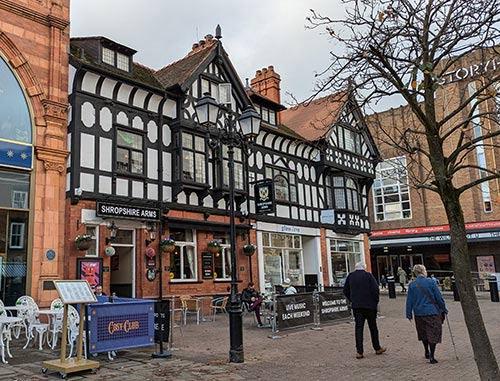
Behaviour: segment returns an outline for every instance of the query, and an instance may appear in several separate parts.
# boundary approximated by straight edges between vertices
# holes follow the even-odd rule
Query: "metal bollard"
[[[494,302],[500,302],[499,294],[498,285],[496,277],[491,277],[487,280],[489,280],[489,284],[491,301]]]
[[[395,281],[394,276],[387,276],[387,282],[389,297],[391,299],[395,299],[396,297]]]
[[[458,290],[456,286],[456,283],[454,279],[452,279],[452,289],[453,293],[454,301],[460,301],[460,294],[459,296]]]

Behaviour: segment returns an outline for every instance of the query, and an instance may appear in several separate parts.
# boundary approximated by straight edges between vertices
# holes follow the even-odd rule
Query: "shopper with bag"
[[[435,358],[435,349],[437,344],[442,342],[442,325],[446,317],[447,312],[445,302],[435,282],[431,279],[427,277],[427,272],[425,266],[421,265],[416,265],[412,268],[416,278],[408,287],[408,292],[406,304],[406,317],[411,321],[414,315],[418,340],[423,342],[425,353],[425,358],[429,360],[432,365],[438,362]]]

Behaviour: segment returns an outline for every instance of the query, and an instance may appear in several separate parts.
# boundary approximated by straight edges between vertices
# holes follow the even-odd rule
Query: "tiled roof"
[[[166,66],[160,70],[156,71],[155,76],[160,83],[167,89],[176,85],[183,86],[202,64],[219,43],[214,39],[207,42],[206,46],[196,51],[193,51],[183,58]]]
[[[306,104],[299,104],[299,105],[280,112],[281,124],[282,124],[307,141],[315,141],[325,137],[332,126],[337,120],[343,107],[348,99],[348,93],[345,91],[314,100]]]

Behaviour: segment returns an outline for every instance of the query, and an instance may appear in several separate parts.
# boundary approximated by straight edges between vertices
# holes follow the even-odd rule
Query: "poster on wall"
[[[489,274],[494,273],[495,273],[495,267],[494,256],[477,256],[476,258],[478,271],[479,275],[480,278],[485,279]]]
[[[91,288],[95,288],[97,286],[102,286],[102,272],[103,274],[102,258],[77,258],[77,279],[86,280],[89,284]]]

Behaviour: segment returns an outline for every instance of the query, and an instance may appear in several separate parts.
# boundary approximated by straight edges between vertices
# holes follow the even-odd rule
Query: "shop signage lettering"
[[[492,71],[496,71],[500,65],[500,61],[498,61],[496,57],[485,62],[480,63],[471,65],[466,67],[462,67],[456,70],[447,72],[439,79],[438,84],[443,85],[462,80],[474,77],[478,75],[482,75]]]
[[[96,212],[97,216],[106,217],[111,217],[130,218],[144,220],[150,220],[155,221],[159,220],[160,216],[160,210],[157,208],[150,208],[129,206],[125,205],[113,204],[109,203],[97,202],[97,208]]]
[[[140,325],[139,321],[132,321],[126,320],[122,322],[118,322],[110,321],[108,325],[108,331],[110,335],[113,335],[114,333],[123,331],[123,332],[127,333],[134,330],[138,330],[140,327]]]
[[[314,306],[312,294],[297,294],[293,295],[284,295],[278,296],[276,301],[277,307],[277,323],[280,330],[284,329],[297,327],[314,323]]]
[[[254,191],[255,203],[255,214],[264,214],[273,213],[275,210],[275,202],[274,187],[274,183],[272,179],[265,179],[259,181],[255,183]]]
[[[294,226],[285,225],[281,225],[280,230],[281,232],[288,233],[295,233],[300,234],[301,232],[301,231],[300,227]]]
[[[375,246],[379,246],[401,244],[415,244],[419,243],[424,244],[429,243],[440,242],[447,243],[451,241],[451,238],[449,234],[442,235],[422,236],[413,237],[399,238],[375,239],[371,239],[371,245],[375,247]],[[468,241],[496,240],[500,239],[500,231],[493,231],[489,232],[480,232],[468,233],[466,236]]]
[[[405,235],[420,234],[442,232],[449,232],[449,225],[440,225],[438,226],[433,226],[421,227],[409,228],[395,229],[383,230],[375,231],[371,233],[371,237],[382,237],[396,235]],[[485,229],[489,229],[496,228],[500,227],[500,221],[484,221],[482,222],[466,223],[466,230]]]

